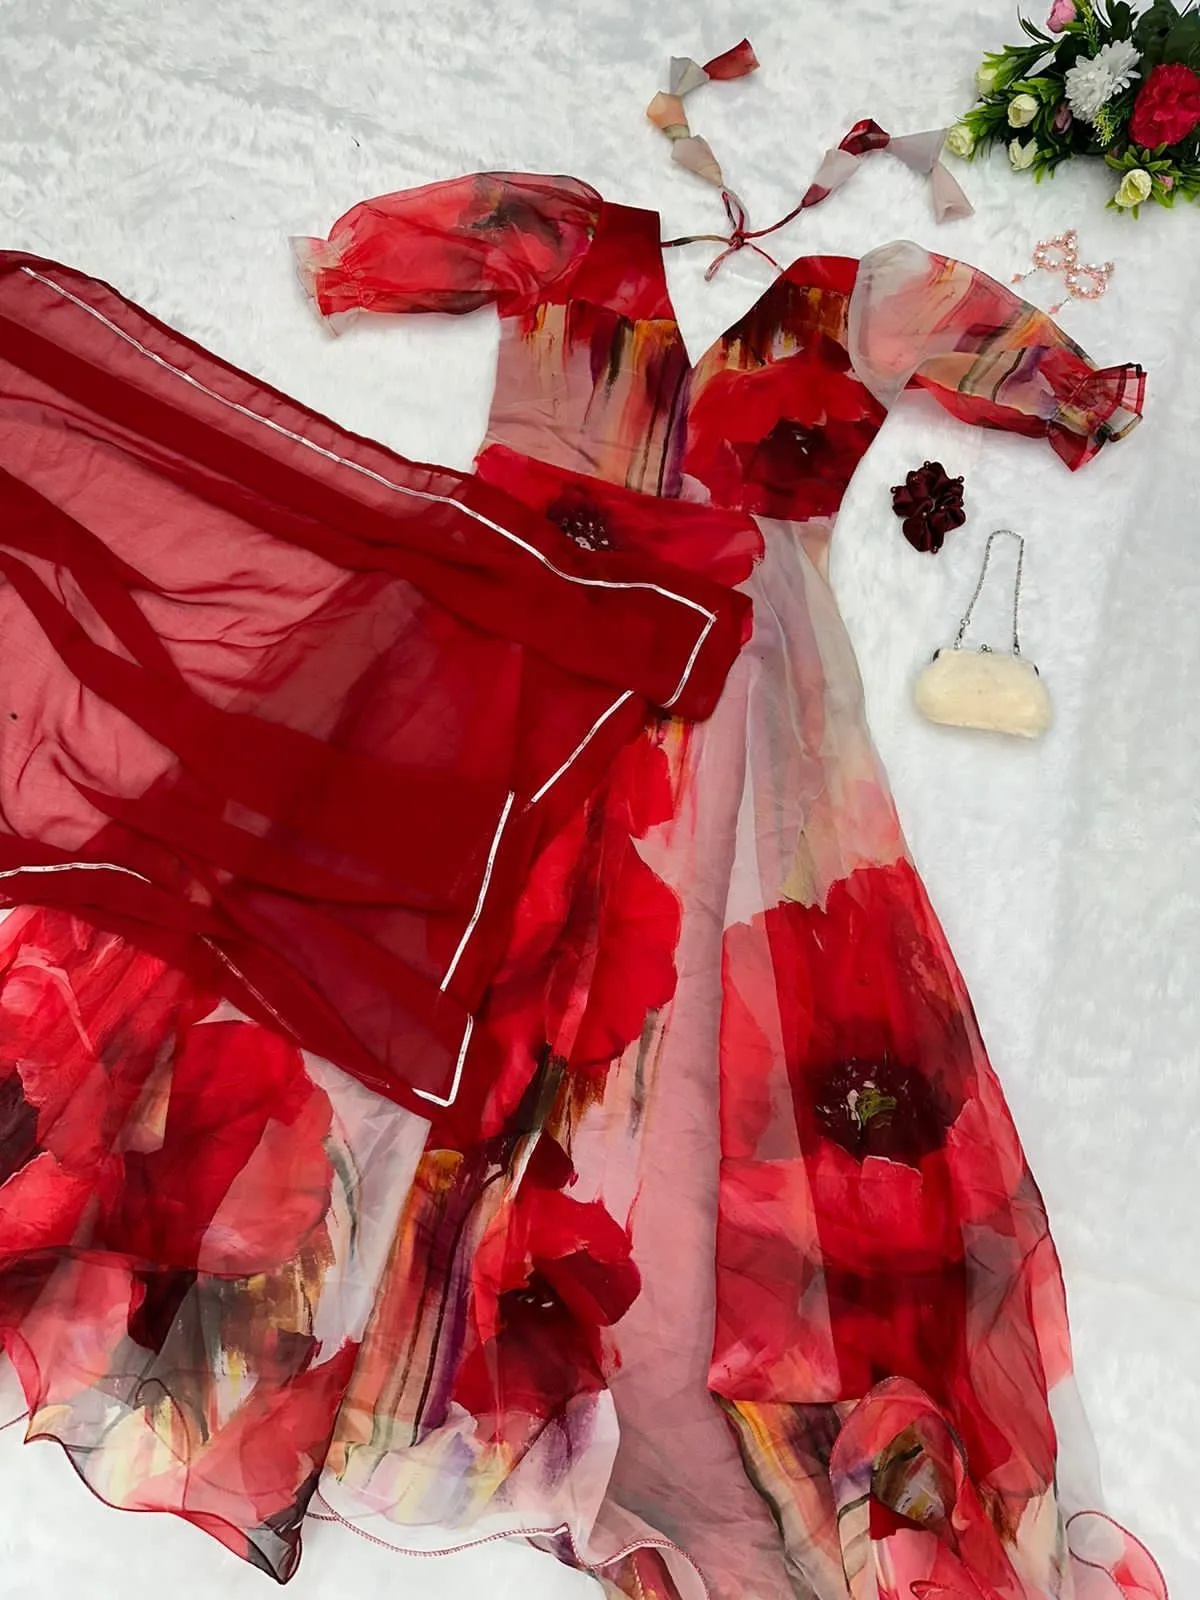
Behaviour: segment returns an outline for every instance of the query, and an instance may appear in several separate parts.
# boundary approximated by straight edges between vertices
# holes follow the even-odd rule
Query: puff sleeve
[[[873,252],[861,261],[849,313],[849,341],[856,372],[886,406],[907,386],[929,391],[948,412],[975,425],[1045,438],[1072,471],[1091,459],[1105,443],[1125,437],[1141,418],[1146,375],[1137,363],[1098,368],[1048,316],[978,270],[903,241]]]
[[[595,191],[571,178],[505,173],[481,173],[362,201],[336,222],[327,239],[303,238],[292,241],[300,277],[322,316],[330,317],[356,311],[463,313],[493,303],[503,315],[529,310],[569,276],[591,242],[601,202]]]

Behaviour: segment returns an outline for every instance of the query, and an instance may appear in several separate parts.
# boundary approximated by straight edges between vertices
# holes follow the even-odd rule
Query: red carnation
[[[1146,149],[1174,145],[1187,138],[1200,123],[1200,76],[1181,63],[1155,66],[1138,95],[1130,123],[1130,135],[1136,143]]]

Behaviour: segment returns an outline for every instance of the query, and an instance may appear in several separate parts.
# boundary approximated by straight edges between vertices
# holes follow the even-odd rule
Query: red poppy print
[[[69,1172],[47,1150],[32,1155],[7,1176],[0,1188],[0,1267],[28,1255],[70,1243],[95,1191],[92,1179]]]
[[[671,1000],[676,986],[675,954],[682,912],[677,894],[644,861],[638,843],[652,828],[673,816],[674,802],[666,756],[652,727],[622,753],[615,764],[608,792],[588,820],[589,842],[577,880],[570,925],[577,956],[572,968],[576,994],[557,996],[557,1014],[568,1017],[573,1008],[581,1008],[576,1032],[567,1054],[573,1069],[601,1071],[641,1036],[649,1020]]]
[[[289,1567],[298,1561],[297,1531],[327,1449],[339,1405],[353,1370],[358,1346],[349,1340],[332,1349],[323,1349],[315,1339],[296,1339],[302,1349],[286,1387],[261,1383],[226,1426],[218,1431],[204,1457],[203,1484],[195,1499],[203,1505],[207,1484],[238,1483],[259,1522],[289,1538],[294,1552]],[[219,1491],[211,1495],[214,1510],[220,1505]]]
[[[492,445],[478,458],[479,476],[539,512],[584,548],[620,550],[666,561],[729,586],[744,582],[763,553],[763,535],[747,515],[727,509],[655,497],[533,460],[501,446]]]
[[[796,566],[797,540],[820,571],[846,485],[885,417],[878,396],[921,387],[955,418],[1048,440],[1070,467],[1137,423],[1145,377],[1136,365],[1097,370],[1045,316],[972,269],[910,246],[798,261],[693,366],[671,307],[658,218],[563,178],[486,174],[361,204],[297,253],[324,313],[462,310],[490,304],[505,321],[487,445],[473,480],[407,465],[296,410],[294,430],[336,445],[306,477],[289,444],[278,461],[251,404],[223,440],[219,406],[140,358],[121,333],[145,319],[112,291],[52,266],[0,271],[7,349],[0,360],[43,366],[38,350],[62,318],[69,349],[42,375],[65,403],[31,419],[18,397],[7,497],[38,535],[0,559],[10,583],[10,656],[35,667],[52,621],[70,688],[95,673],[149,717],[162,674],[134,672],[173,601],[152,518],[126,519],[117,483],[70,490],[86,525],[61,520],[63,445],[105,445],[118,412],[140,438],[208,441],[165,485],[172,507],[197,473],[239,575],[237,605],[168,629],[174,658],[217,652],[216,693],[315,737],[340,773],[346,744],[409,752],[408,682],[437,753],[460,748],[471,785],[491,774],[515,798],[450,995],[472,998],[452,1104],[419,1103],[417,1117],[217,1002],[194,981],[61,912],[13,912],[0,930],[0,1339],[14,1356],[37,1430],[64,1441],[80,1474],[110,1499],[186,1517],[279,1581],[295,1572],[304,1512],[319,1483],[337,1515],[396,1545],[469,1542],[508,1526],[643,1600],[788,1591],[884,1600],[1061,1600],[1112,1580],[1131,1600],[1163,1600],[1138,1552],[1121,1543],[1074,1572],[1056,1502],[1048,1392],[1070,1373],[1063,1290],[1043,1208],[978,1038],[970,1005],[911,865],[862,719],[862,696],[832,596]],[[395,826],[385,806],[386,858],[445,857],[447,883],[480,858],[456,809]],[[23,862],[38,819],[38,696],[9,714]],[[24,563],[43,526],[84,581],[90,604],[59,618]],[[428,950],[403,916],[387,948],[439,984],[457,946],[461,917],[434,912]],[[1197,116],[1196,80],[1180,68],[1149,78],[1138,111],[1156,130],[1190,127]],[[262,799],[264,816],[300,812],[342,851],[353,848],[299,760],[296,795]],[[136,797],[104,836],[142,838],[133,865],[157,862],[163,808]],[[907,535],[933,548],[960,511],[951,492],[910,507]],[[517,734],[479,722],[492,660],[511,690]],[[679,701],[662,627],[698,649]],[[97,873],[38,879],[39,892],[91,895],[109,880]],[[117,552],[145,548],[160,587],[150,598]],[[105,913],[160,915],[129,878]],[[618,694],[648,672],[675,716]],[[667,592],[651,636],[628,584]],[[298,584],[297,626],[255,609]],[[704,69],[730,77],[754,65],[745,42]],[[860,155],[890,141],[865,121],[841,144]],[[214,365],[210,393],[249,394],[247,379]],[[478,874],[433,897],[466,913]],[[101,637],[129,623],[124,662],[105,654]],[[230,450],[253,479],[241,487],[221,476]],[[158,447],[137,456],[140,508]],[[362,674],[381,639],[395,670]],[[751,641],[721,688],[737,628]],[[184,351],[188,372],[209,370],[202,351]],[[290,414],[281,396],[264,395],[271,416]]]
[[[1034,1330],[1030,1290],[1037,1283],[1052,1327],[1058,1271],[1038,1198],[960,995],[960,979],[910,863],[861,869],[832,886],[824,906],[784,903],[726,934],[727,1005],[721,1044],[726,1161],[722,1179],[715,1384],[721,1392],[742,1400],[808,1402],[857,1399],[885,1378],[903,1375],[952,1413],[981,1472],[1017,1462],[1022,1481],[1042,1483],[1053,1464],[1053,1434],[1045,1407],[1047,1354]],[[1004,1372],[1023,1372],[1029,1399],[1018,1418],[1002,1402]],[[1012,1287],[985,1316],[984,1305],[1006,1280]]]
[[[465,1095],[435,1120],[434,1144],[457,1149],[479,1137],[497,1138],[507,1126],[547,1051],[567,1059],[578,1080],[597,1089],[613,1062],[642,1035],[649,1021],[672,999],[676,983],[675,952],[681,917],[679,898],[644,861],[638,842],[675,813],[668,761],[656,727],[649,727],[617,757],[602,788],[548,842],[528,872],[505,962],[490,990],[479,1027],[477,1049],[486,1050],[496,1065],[482,1105]]]
[[[610,840],[606,847],[605,875],[600,889],[594,961],[585,1008],[570,1060],[578,1067],[604,1067],[639,1037],[648,1019],[671,999],[676,983],[674,956],[680,922],[678,899],[642,859],[632,838]]]
[[[120,1199],[102,1223],[109,1246],[166,1269],[198,1270],[237,1278],[268,1270],[293,1257],[328,1211],[332,1171],[323,1143],[331,1124],[327,1096],[308,1078],[296,1047],[252,1023],[216,1020],[190,1029],[175,1060],[161,1147],[154,1151],[127,1153]]]
[[[858,1565],[865,1561],[879,1600],[903,1600],[909,1596],[952,1596],[980,1600],[1032,1594],[1013,1569],[1002,1542],[1000,1530],[970,1474],[952,1422],[914,1383],[891,1379],[875,1388],[849,1416],[837,1439],[830,1459],[830,1475],[839,1512],[838,1523],[843,1552]]]
[[[238,1278],[274,1269],[295,1256],[329,1210],[332,1169],[323,1143],[330,1127],[330,1102],[307,1075],[298,1049],[254,1023],[201,1019],[217,1005],[156,959],[59,912],[36,912],[0,985],[0,1253],[11,1259],[30,1249],[100,1248],[128,1261],[138,1282],[131,1313],[131,1332],[156,1348],[197,1272]]]
[[[683,468],[706,487],[715,503],[767,516],[800,520],[835,514],[856,466],[884,420],[884,409],[852,372],[846,348],[824,333],[812,332],[803,350],[750,370],[728,367],[705,381],[693,404]]]
[[[530,1420],[556,1416],[576,1395],[594,1393],[605,1386],[605,1358],[602,1331],[623,1317],[638,1294],[641,1279],[632,1258],[631,1236],[598,1201],[579,1202],[562,1191],[575,1177],[570,1161],[552,1136],[541,1134],[514,1194],[501,1205],[477,1250],[473,1265],[474,1327],[478,1341],[461,1366],[455,1382],[455,1397],[497,1438],[518,1446]]]

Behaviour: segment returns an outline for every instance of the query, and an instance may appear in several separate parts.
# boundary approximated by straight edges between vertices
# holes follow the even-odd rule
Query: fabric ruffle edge
[[[932,1398],[910,1379],[888,1378],[876,1385],[847,1415],[831,1452],[829,1473],[850,1600],[944,1600],[969,1594],[987,1600],[1018,1594],[1040,1600],[1050,1592],[1029,1586],[1015,1571],[986,1512],[979,1486],[971,1479],[953,1424]],[[305,1519],[336,1524],[403,1557],[424,1558],[462,1554],[502,1539],[522,1539],[568,1566],[603,1579],[612,1590],[636,1600],[713,1600],[705,1575],[686,1551],[631,1516],[606,1555],[583,1531],[560,1519],[542,1527],[531,1522],[501,1531],[444,1530],[449,1542],[404,1544],[402,1525],[392,1524],[396,1537],[378,1535],[330,1502],[318,1486]],[[1059,1554],[1064,1566],[1062,1594],[1081,1600],[1170,1600],[1165,1577],[1152,1555],[1132,1534],[1103,1511],[1083,1508],[1062,1518]],[[222,1518],[180,1510],[176,1513],[286,1585],[299,1569],[303,1547],[297,1539],[291,1560],[279,1571],[246,1550],[247,1532]],[[60,1445],[84,1486],[104,1505],[123,1510],[92,1482],[78,1453],[53,1433],[26,1433],[26,1444],[42,1440]]]
[[[1091,460],[1105,444],[1126,437],[1142,418],[1147,374],[1139,363],[1127,363],[1095,371],[1088,370],[1060,403],[1049,428],[1049,436],[1054,449],[1073,471]]]
[[[346,268],[340,248],[330,241],[316,237],[292,236],[289,241],[296,275],[312,307],[322,324],[335,334],[356,317],[362,307],[358,286]]]

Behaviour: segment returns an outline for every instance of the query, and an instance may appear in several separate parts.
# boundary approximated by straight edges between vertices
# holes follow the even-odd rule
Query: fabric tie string
[[[902,136],[891,136],[871,119],[864,119],[855,125],[837,147],[827,152],[817,174],[800,204],[789,216],[788,221],[801,210],[818,203],[839,187],[853,174],[863,156],[885,148],[916,173],[930,177],[935,218],[939,223],[964,218],[972,214],[974,209],[957,181],[940,160],[948,130],[944,128]]]
[[[762,230],[757,234],[747,229],[746,224],[748,219],[744,206],[735,193],[723,187],[722,196],[731,231],[724,241],[726,246],[712,261],[705,273],[705,281],[711,281],[726,260],[744,248],[749,248],[769,263],[778,272],[784,271],[777,260],[754,241],[774,230]],[[721,242],[722,235],[707,236],[715,242]]]
[[[721,167],[706,139],[692,133],[684,106],[684,98],[709,81],[734,79],[748,75],[760,65],[748,40],[743,39],[737,46],[701,65],[688,57],[671,58],[668,90],[657,93],[647,108],[647,117],[671,140],[673,160],[721,192],[730,230],[727,234],[703,233],[664,241],[664,249],[706,240],[724,246],[705,273],[709,281],[729,257],[748,247],[781,272],[780,264],[756,241],[786,226],[807,208],[819,203],[851,177],[863,156],[886,148],[914,172],[929,177],[935,218],[939,223],[972,215],[973,208],[961,187],[940,159],[948,130],[941,129],[894,137],[869,118],[857,123],[836,148],[827,151],[813,180],[799,204],[777,222],[760,230],[749,229],[747,209],[738,195],[727,186]]]
[[[749,75],[759,64],[748,41],[743,39],[738,45],[702,65],[687,57],[671,58],[668,91],[656,93],[645,114],[672,142],[672,158],[679,164],[723,192],[725,184],[720,165],[707,141],[691,132],[683,102],[687,95],[711,80],[730,80]]]

